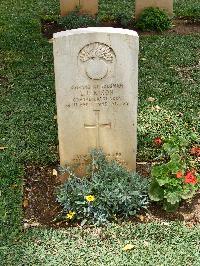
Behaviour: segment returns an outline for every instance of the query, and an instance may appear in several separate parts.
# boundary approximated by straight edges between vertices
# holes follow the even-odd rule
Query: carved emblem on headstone
[[[87,45],[80,50],[79,54],[79,58],[80,62],[82,62],[86,74],[89,78],[94,80],[98,80],[102,79],[107,76],[108,73],[111,69],[111,67],[114,63],[115,59],[115,55],[113,50],[109,46],[102,43],[101,43],[95,42],[97,43],[92,43]]]

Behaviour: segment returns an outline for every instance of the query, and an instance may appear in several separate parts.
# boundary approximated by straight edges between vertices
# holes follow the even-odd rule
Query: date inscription
[[[83,167],[89,164],[87,163],[90,163],[90,156],[86,154],[87,155],[76,155],[73,159],[73,164],[78,165],[81,167]],[[120,164],[124,166],[126,166],[126,164],[125,162],[122,158],[122,153],[120,152],[116,152],[111,154],[110,153],[106,153],[105,155],[107,160],[111,161],[114,160],[116,161]]]
[[[123,83],[110,83],[112,84],[94,85],[78,85],[80,86],[75,85],[71,86],[70,90],[71,90],[73,96],[71,100],[66,104],[66,108],[82,108],[93,107],[94,105],[98,107],[110,107],[108,106],[124,107],[129,105],[129,101],[123,96],[124,87]]]

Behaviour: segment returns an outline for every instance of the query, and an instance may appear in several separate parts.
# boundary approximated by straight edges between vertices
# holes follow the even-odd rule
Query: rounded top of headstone
[[[132,30],[124,29],[120,28],[106,27],[87,27],[89,28],[84,28],[68,30],[59,32],[58,33],[54,33],[53,36],[54,40],[56,38],[68,37],[66,36],[74,35],[90,33],[101,33],[116,34],[120,34],[127,35],[135,37],[139,37],[137,32]]]

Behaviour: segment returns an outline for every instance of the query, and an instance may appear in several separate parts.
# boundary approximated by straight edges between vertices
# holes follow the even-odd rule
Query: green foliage
[[[131,22],[132,20],[129,14],[128,13],[124,13],[123,10],[118,11],[112,10],[112,14],[111,12],[110,14],[106,12],[104,13],[102,12],[100,16],[99,14],[99,18],[101,22],[111,22],[113,21],[118,23],[122,25],[123,26],[128,26]]]
[[[178,207],[181,200],[186,199],[192,198],[195,194],[199,187],[200,176],[197,173],[195,167],[195,163],[193,159],[189,156],[188,151],[188,142],[182,138],[178,138],[174,137],[167,140],[163,146],[163,152],[162,156],[167,162],[162,164],[153,166],[151,173],[152,178],[150,187],[149,192],[150,199],[154,201],[161,201],[165,210],[168,211],[175,211]]]
[[[59,189],[57,198],[59,203],[62,205],[65,216],[69,214],[69,219],[81,220],[84,224],[86,221],[95,224],[103,224],[114,219],[116,217],[121,217],[126,218],[136,214],[141,208],[146,208],[148,203],[147,190],[147,180],[146,180],[135,173],[131,173],[114,161],[108,162],[105,157],[102,151],[95,150],[91,152],[91,162],[88,171],[88,175],[81,179],[75,176],[75,174],[68,169],[70,168],[65,169],[71,174],[69,178]]]
[[[141,30],[144,31],[157,31],[162,32],[162,31],[170,29],[172,25],[171,21],[167,14],[164,10],[161,10],[158,8],[149,7],[151,8],[146,8],[141,14],[137,22],[136,23],[136,27]]]
[[[200,21],[200,7],[199,0],[174,0],[174,11],[176,15],[177,16],[182,18],[186,18],[191,20],[192,19],[196,21]]]
[[[41,21],[49,22],[56,21],[61,17],[57,14],[56,15],[54,14],[47,14],[43,15],[43,13],[40,17]]]
[[[114,21],[119,23],[120,24],[125,27],[125,26],[129,25],[132,21],[132,19],[134,11],[134,2],[130,0],[115,0],[113,5],[113,0],[107,0],[105,1],[100,1],[99,5],[99,9],[98,16],[99,21],[106,22]]]
[[[81,28],[90,27],[94,27],[98,25],[98,21],[94,18],[88,15],[78,15],[80,14],[76,11],[72,12],[68,15],[69,16],[61,17],[58,19],[58,23],[66,29],[72,29]]]
[[[132,23],[133,21],[132,17],[129,16],[129,14],[123,12],[119,12],[121,13],[116,14],[116,21],[121,25],[124,27],[126,27]]]
[[[190,227],[184,225],[180,222],[166,222],[144,223],[137,224],[128,222],[124,222],[119,224],[113,223],[108,226],[99,228],[93,227],[81,228],[83,227],[73,227],[60,229],[36,228],[25,230],[22,241],[18,241],[7,247],[3,247],[0,251],[1,266],[20,266],[24,265],[29,266],[58,266],[62,265],[77,266],[87,266],[91,265],[100,266],[154,266],[152,265],[166,266],[170,265],[175,266],[200,266],[199,246],[200,232],[198,225]],[[134,248],[129,252],[123,251],[123,247],[127,244],[133,244]]]

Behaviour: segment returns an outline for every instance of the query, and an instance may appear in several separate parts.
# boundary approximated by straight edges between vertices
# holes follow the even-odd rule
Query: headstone
[[[152,7],[157,7],[164,10],[168,13],[169,16],[173,16],[173,0],[136,0],[135,3],[135,18],[138,19],[142,11],[147,8]]]
[[[87,161],[87,155],[92,148],[102,148],[108,159],[115,159],[123,164],[129,169],[135,169],[136,163],[137,135],[137,113],[138,91],[138,62],[139,38],[136,32],[124,29],[105,28],[91,28],[71,30],[54,34],[54,55],[55,77],[57,105],[57,114],[59,141],[60,162],[62,166],[79,163],[83,169]]]
[[[98,12],[98,0],[60,0],[61,16],[65,16],[76,9],[76,7],[80,7],[80,13],[83,13],[88,14],[93,16],[97,14]]]

